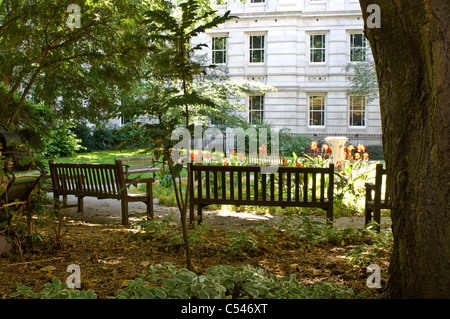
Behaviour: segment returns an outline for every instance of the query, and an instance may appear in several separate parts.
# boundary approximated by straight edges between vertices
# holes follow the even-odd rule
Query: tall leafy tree
[[[196,77],[207,72],[204,66],[193,58],[195,53],[203,48],[204,44],[191,47],[190,40],[195,36],[221,24],[232,18],[229,11],[222,16],[217,15],[217,12],[201,5],[195,0],[189,0],[176,6],[169,3],[163,8],[145,11],[144,28],[148,34],[147,39],[158,48],[152,55],[150,73],[152,78],[150,84],[159,88],[158,92],[149,90],[147,97],[153,98],[149,112],[158,119],[158,129],[150,132],[158,132],[159,136],[154,138],[155,144],[154,148],[160,151],[167,161],[172,176],[176,198],[180,214],[186,251],[188,269],[192,269],[191,256],[187,231],[188,188],[192,181],[188,180],[186,190],[183,195],[181,179],[182,164],[175,164],[170,156],[171,150],[175,143],[169,139],[174,128],[181,124],[179,119],[183,119],[185,128],[191,127],[191,110],[196,107],[203,106],[212,108],[216,105],[212,100],[199,92],[193,84]]]
[[[32,94],[33,98],[43,101],[53,107],[57,106],[68,114],[74,115],[81,113],[94,119],[119,98],[121,89],[126,89],[128,81],[133,76],[142,55],[137,52],[150,49],[139,44],[139,38],[134,35],[143,10],[149,7],[131,0],[105,1],[95,2],[83,0],[77,2],[80,8],[80,25],[74,27],[67,24],[71,13],[67,11],[67,2],[59,0],[49,0],[43,1],[29,0],[13,1],[5,0],[0,3],[0,80],[8,90],[1,98],[0,110],[3,120],[11,127],[16,123],[26,99]],[[12,98],[16,94],[18,99]]]
[[[390,279],[385,293],[388,298],[448,298],[450,294],[450,220],[449,216],[450,180],[450,132],[449,128],[450,108],[450,2],[446,0],[425,0],[403,1],[381,0],[359,0],[366,23],[365,32],[370,42],[375,62],[379,86],[384,151],[388,175],[388,185],[392,200],[391,216],[394,246],[389,269]]]

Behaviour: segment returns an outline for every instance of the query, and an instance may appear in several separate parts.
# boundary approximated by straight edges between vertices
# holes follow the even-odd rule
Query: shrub
[[[383,146],[381,145],[367,145],[366,148],[366,153],[367,151],[370,155],[370,158],[373,160],[384,160]]]
[[[285,152],[284,153],[286,157],[291,157],[295,153],[300,156],[302,155],[305,150],[309,147],[311,143],[311,139],[307,136],[299,134],[295,134],[291,135],[290,134],[282,133],[280,136],[280,144],[281,152]]]
[[[48,136],[44,137],[45,148],[44,155],[47,158],[56,158],[73,156],[78,150],[82,149],[81,140],[77,138],[75,134],[71,129],[71,124],[65,123],[57,123],[50,132]]]
[[[101,125],[90,128],[83,126],[78,126],[73,129],[76,135],[81,140],[81,144],[88,152],[95,151],[110,150],[117,147],[134,148],[140,148],[149,146],[146,141],[143,129],[141,126],[135,127],[128,125],[122,127],[112,126],[104,126]]]

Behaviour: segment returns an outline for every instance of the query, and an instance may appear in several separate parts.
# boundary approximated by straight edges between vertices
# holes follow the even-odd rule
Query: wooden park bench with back
[[[254,165],[240,166],[228,165],[224,166],[188,164],[190,168],[190,222],[202,222],[202,208],[211,204],[228,205],[277,206],[284,207],[309,207],[320,208],[326,211],[328,222],[333,222],[333,201],[334,165],[330,164],[328,168],[313,168],[278,166],[275,173],[270,174],[264,173],[263,166]],[[193,212],[197,204],[198,216]]]
[[[365,223],[366,225],[372,221],[372,218],[378,225],[377,230],[380,231],[381,215],[381,209],[390,209],[391,205],[386,181],[386,176],[387,172],[385,168],[383,168],[383,164],[377,164],[376,167],[375,183],[369,182],[365,184],[366,189],[365,210]]]
[[[153,218],[153,201],[152,188],[153,178],[140,179],[139,183],[145,183],[147,187],[145,194],[141,193],[136,194],[132,193],[128,193],[127,186],[132,180],[125,177],[123,171],[123,165],[120,160],[116,160],[114,164],[78,164],[56,163],[50,159],[49,165],[54,195],[57,199],[61,196],[73,195],[77,197],[78,201],[78,212],[83,213],[83,198],[88,196],[100,199],[117,199],[121,201],[122,221],[123,225],[129,225],[128,210],[128,202],[144,202],[147,206],[147,214],[149,218]]]
[[[129,179],[129,176],[134,174],[153,173],[153,178],[157,177],[156,176],[156,172],[160,171],[164,171],[164,162],[155,160],[154,156],[146,156],[142,157],[122,158],[115,158],[116,161],[121,161],[123,165],[125,177]],[[157,163],[163,164],[161,167],[157,167]]]

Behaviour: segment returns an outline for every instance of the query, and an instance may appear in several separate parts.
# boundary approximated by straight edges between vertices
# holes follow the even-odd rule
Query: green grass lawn
[[[94,152],[79,153],[74,156],[54,159],[55,163],[85,163],[108,164],[114,164],[114,158],[123,158],[134,157],[147,156],[152,154],[146,149],[130,149],[128,150],[114,150]],[[48,170],[48,161],[51,159],[45,159],[43,162],[45,168]]]
[[[95,152],[79,153],[73,157],[59,158],[54,160],[55,162],[60,163],[89,163],[110,164],[114,163],[114,158],[123,158],[132,157],[147,156],[152,154],[146,149],[132,149],[128,150],[115,150]]]

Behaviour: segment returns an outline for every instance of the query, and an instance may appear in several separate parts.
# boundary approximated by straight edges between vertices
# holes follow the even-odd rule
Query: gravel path
[[[250,212],[237,212],[222,210],[203,210],[203,218],[204,224],[212,228],[231,229],[238,229],[256,227],[260,222],[265,222],[271,225],[276,225],[281,221],[282,216],[274,214],[265,214]],[[121,206],[119,200],[109,199],[104,199],[100,200],[92,197],[84,197],[84,215],[79,214],[76,207],[63,208],[62,212],[66,215],[77,220],[83,221],[87,223],[102,224],[121,224]],[[350,226],[360,228],[364,228],[364,217],[353,216],[355,217],[336,217],[333,224],[337,227],[345,227]],[[178,209],[174,207],[170,207],[159,205],[155,199],[154,210],[155,218],[161,218],[168,215],[172,210],[177,217]],[[134,212],[146,213],[146,204],[137,202],[129,204],[130,223],[138,219],[134,216]],[[390,217],[382,217],[381,223],[383,230],[390,226]],[[68,196],[68,205],[75,205],[77,202],[75,196]],[[315,216],[318,220],[325,221],[325,213],[324,216]],[[174,222],[177,222],[177,218],[173,218]]]

